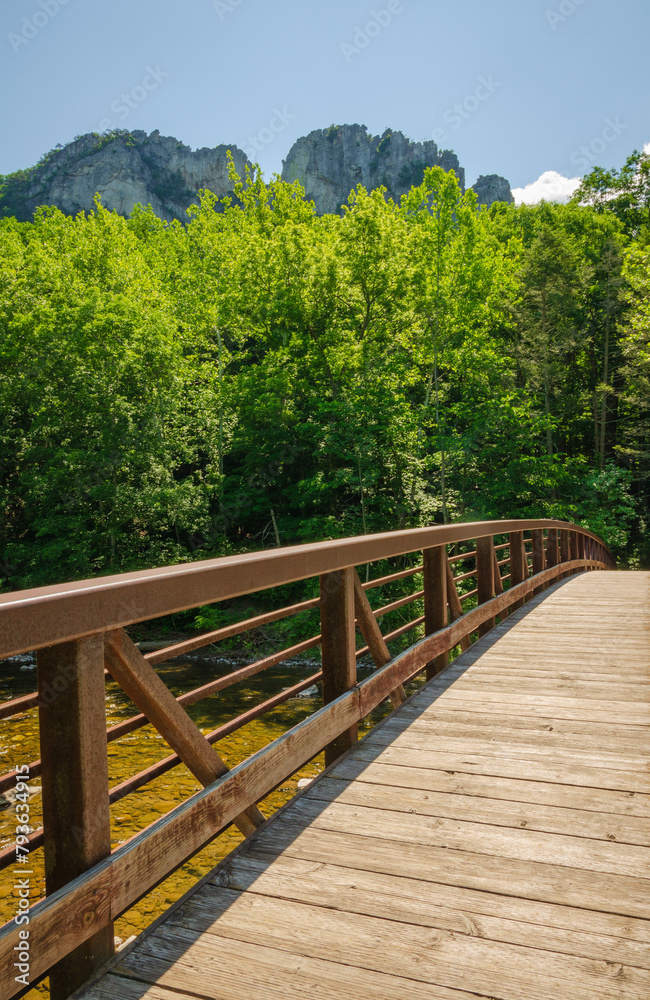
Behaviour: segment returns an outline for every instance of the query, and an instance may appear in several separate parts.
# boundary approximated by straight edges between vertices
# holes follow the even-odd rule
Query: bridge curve
[[[451,1000],[639,1000],[650,995],[650,781],[646,764],[650,721],[650,573],[603,573],[562,580],[505,619],[417,692],[278,813],[153,926],[92,985],[78,994],[86,1000],[122,1000],[352,998]]]
[[[261,837],[285,823],[284,812],[267,823],[259,803],[323,751],[327,766],[357,745],[358,725],[388,699],[395,710],[405,703],[408,686],[423,676],[432,682],[427,692],[442,684],[446,700],[473,674],[458,676],[504,629],[509,636],[561,594],[569,594],[576,574],[612,580],[611,602],[579,601],[595,620],[617,621],[608,609],[622,603],[614,596],[624,574],[602,573],[616,565],[605,544],[588,529],[556,520],[510,520],[442,525],[256,552],[0,595],[0,658],[36,650],[38,690],[0,703],[0,717],[12,726],[37,709],[40,757],[0,776],[0,791],[15,798],[16,840],[0,851],[0,878],[6,887],[27,861],[44,871],[46,895],[34,903],[14,888],[16,915],[0,929],[0,997],[15,997],[48,976],[52,1000],[65,1000],[98,974],[103,975],[116,955],[113,922],[233,823],[248,838]],[[175,696],[154,668],[158,663],[307,611],[318,609],[320,632]],[[563,679],[536,675],[526,659],[492,683],[492,691],[460,692],[469,716],[458,750],[493,726],[504,730],[497,750],[517,768],[533,728],[515,720],[541,696],[535,684],[558,686]],[[138,622],[252,593],[281,595],[286,584],[316,578],[302,590],[307,600],[275,608],[158,650],[141,651],[126,630]],[[320,647],[321,670],[249,708],[209,733],[203,733],[186,708],[306,651]],[[184,763],[200,788],[169,807],[165,814],[127,840],[112,846],[112,807],[144,786]],[[323,707],[230,769],[215,748],[226,737],[316,683],[322,683]],[[115,741],[111,757],[119,755],[120,739],[149,724],[173,752],[111,787],[107,744]],[[107,727],[107,680],[120,686],[137,713]],[[370,807],[337,801],[324,805],[315,793],[343,779],[330,773],[295,805],[296,815],[312,800],[320,812]],[[408,723],[408,733],[424,736],[415,699],[377,733]],[[626,629],[637,636],[645,611],[627,583]],[[500,804],[479,824],[489,846],[503,801],[497,794],[472,797],[484,807],[491,797]],[[30,828],[28,795],[39,791],[32,780],[41,778],[43,827]],[[371,809],[366,817],[398,816],[404,829],[413,824],[417,809]],[[365,971],[365,991],[380,992],[376,977],[394,975],[383,968],[356,964]],[[162,988],[134,974],[129,988],[155,998]],[[312,953],[296,937],[295,954],[282,950],[299,971]],[[440,831],[459,820],[425,813],[427,823]],[[512,684],[518,699],[527,685],[537,692],[513,710],[509,692]],[[358,676],[357,661],[367,656],[378,668],[368,676]],[[346,995],[329,984],[326,967],[318,995]],[[616,722],[604,698],[588,706]],[[446,859],[462,848],[425,843],[427,850],[442,850]],[[403,969],[397,976],[415,987],[425,981]],[[331,905],[316,909],[325,936]],[[362,852],[369,845],[351,829],[345,834]],[[607,724],[603,718],[582,720],[601,727],[590,734],[599,737]],[[419,923],[436,941],[445,928]],[[549,763],[541,754],[526,763],[526,770]],[[368,793],[372,783],[355,779],[350,786]],[[389,796],[415,794],[418,789],[392,788]],[[461,723],[459,706],[449,706],[454,726]],[[462,649],[465,658],[448,667],[449,657]],[[380,626],[398,611],[402,624]],[[545,648],[547,621],[542,634],[530,636]],[[518,780],[517,775],[482,775],[482,778]],[[339,966],[356,967],[352,957],[337,959]],[[589,689],[611,695],[608,682]],[[567,737],[586,739],[588,734],[574,728]],[[635,573],[631,578],[647,588],[647,577]],[[645,689],[636,676],[634,699]],[[630,617],[627,600],[640,612]],[[266,980],[256,994],[267,997]],[[453,737],[444,733],[447,754]]]

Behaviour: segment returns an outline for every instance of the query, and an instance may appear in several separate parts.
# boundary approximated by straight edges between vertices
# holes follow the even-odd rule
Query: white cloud
[[[553,170],[543,172],[537,180],[522,187],[511,189],[517,205],[524,203],[534,204],[544,200],[548,201],[566,203],[580,184],[581,177],[568,178]]]
[[[643,152],[647,154],[650,154],[650,142],[647,143],[643,145]]]

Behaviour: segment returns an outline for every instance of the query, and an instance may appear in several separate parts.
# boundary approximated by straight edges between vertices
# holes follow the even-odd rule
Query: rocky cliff
[[[220,198],[232,193],[227,155],[230,150],[236,170],[241,176],[248,161],[243,151],[232,144],[194,150],[175,139],[141,131],[119,131],[108,134],[89,133],[45,155],[35,167],[0,178],[0,216],[12,216],[29,221],[38,205],[55,205],[68,215],[92,209],[96,192],[106,208],[128,216],[136,203],[149,204],[160,218],[185,220],[187,206],[198,201],[197,191],[207,188]],[[464,171],[453,151],[439,150],[434,141],[412,142],[401,133],[387,130],[380,136],[371,136],[364,125],[353,124],[316,130],[295,142],[283,163],[282,178],[288,182],[299,180],[319,213],[339,213],[351,190],[361,183],[368,191],[384,185],[390,198],[397,199],[413,185],[421,183],[425,167],[435,166],[454,171],[464,189]],[[508,181],[495,175],[481,176],[474,186],[481,204],[513,200]]]
[[[384,185],[390,198],[397,199],[414,185],[421,183],[425,167],[440,166],[447,170],[454,170],[464,190],[464,173],[455,154],[449,151],[439,151],[435,141],[412,142],[401,133],[387,130],[380,136],[369,135],[365,125],[354,124],[313,131],[295,142],[283,164],[282,179],[291,182],[298,180],[305,188],[307,199],[313,199],[319,214],[340,212],[352,189],[361,183],[368,191]]]
[[[86,134],[46,155],[36,167],[6,177],[0,204],[0,214],[29,220],[38,205],[55,205],[67,214],[92,209],[95,192],[100,194],[104,207],[128,216],[136,203],[150,204],[159,217],[169,220],[176,218],[186,219],[186,207],[197,201],[196,194],[200,188],[208,189],[220,198],[232,192],[232,185],[228,176],[227,152],[231,151],[237,172],[243,173],[247,158],[237,146],[225,145],[193,151],[175,138],[162,136],[157,132],[134,131],[113,133],[109,135]]]
[[[510,203],[514,203],[514,198],[508,181],[504,178],[495,174],[481,175],[473,186],[478,198],[479,204],[489,206],[495,202],[500,201]]]

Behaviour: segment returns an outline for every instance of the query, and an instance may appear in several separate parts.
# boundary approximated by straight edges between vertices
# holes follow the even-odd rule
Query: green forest
[[[479,208],[473,191],[462,193],[455,175],[434,167],[396,205],[380,191],[354,190],[342,215],[318,217],[298,184],[234,174],[235,198],[220,201],[205,191],[185,224],[164,222],[139,205],[128,220],[102,208],[70,218],[54,208],[39,208],[32,223],[0,219],[0,588],[9,590],[274,546],[438,523],[509,517],[553,517],[578,522],[603,536],[623,566],[650,564],[647,534],[650,457],[650,156],[633,153],[622,169],[589,173],[571,203]]]

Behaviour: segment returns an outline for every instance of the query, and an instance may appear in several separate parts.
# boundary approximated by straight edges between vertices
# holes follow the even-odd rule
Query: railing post
[[[106,726],[103,634],[87,638],[42,649],[37,653],[40,737],[42,760],[42,786],[46,891],[49,896],[110,854],[110,821]],[[94,910],[69,917],[79,920],[86,928],[89,920],[99,924],[96,932],[50,970],[50,993],[52,1000],[65,1000],[114,954],[113,922],[106,919],[111,911],[108,897]]]
[[[560,533],[560,547],[561,563],[565,563],[569,561],[571,557],[569,531],[563,528]],[[568,575],[568,571],[561,574],[560,575],[559,579],[563,579]]]
[[[543,529],[532,529],[532,567],[533,575],[544,571],[546,564],[544,542]],[[539,593],[544,589],[543,586],[538,586],[533,591],[533,596]]]
[[[427,636],[447,626],[448,622],[447,609],[447,561],[446,546],[442,545],[423,550],[424,603],[425,613],[425,628]],[[448,663],[448,652],[446,651],[427,664],[426,671],[427,680],[437,675]]]
[[[510,549],[510,581],[511,587],[518,585],[528,578],[528,571],[525,548],[524,544],[523,531],[515,531],[510,533],[509,537]],[[513,611],[523,607],[525,602],[524,598],[520,598],[511,605]]]
[[[356,684],[354,567],[325,574],[320,577],[320,589],[321,603],[320,608],[322,639],[321,650],[323,677],[323,703],[328,704]],[[356,742],[358,737],[358,727],[355,723],[325,747],[325,765],[332,763]]]
[[[452,567],[447,558],[446,574],[447,584],[447,594],[450,617],[452,621],[459,619],[463,613],[462,605],[456,587]],[[469,635],[465,635],[460,640],[459,644],[462,651],[468,649],[471,644]]]
[[[570,551],[570,555],[572,560],[577,560],[579,557],[578,531],[570,531],[569,536]]]
[[[548,568],[558,565],[559,561],[559,556],[558,533],[557,529],[552,528],[548,530],[546,548],[546,560]]]
[[[492,599],[495,595],[494,570],[494,549],[492,536],[484,536],[476,540],[477,564],[477,575],[478,603],[480,604]],[[496,618],[491,618],[479,626],[479,636],[486,634],[496,623]]]

